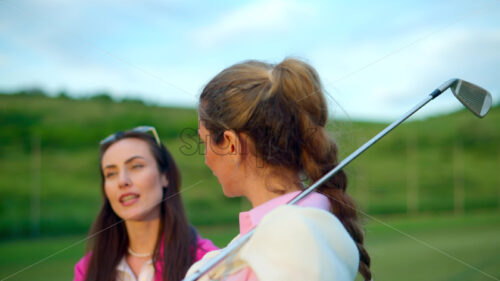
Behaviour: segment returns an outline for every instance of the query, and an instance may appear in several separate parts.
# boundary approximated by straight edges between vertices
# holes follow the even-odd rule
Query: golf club
[[[287,203],[289,205],[293,205],[305,197],[348,164],[366,150],[425,105],[432,100],[441,94],[449,88],[460,102],[477,116],[481,118],[487,114],[492,104],[492,98],[490,93],[484,89],[471,83],[455,78],[447,81],[435,90],[416,106],[406,113],[399,119],[395,121],[343,160],[334,168]],[[248,241],[255,231],[255,226],[254,228],[220,251],[220,253],[203,265],[191,275],[186,277],[183,281],[193,281],[198,279],[225,259],[234,251],[238,249]]]

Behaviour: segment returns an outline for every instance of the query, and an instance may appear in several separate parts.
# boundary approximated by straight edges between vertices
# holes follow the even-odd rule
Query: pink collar
[[[241,212],[239,215],[240,231],[240,235],[244,234],[257,225],[258,225],[262,218],[269,212],[280,205],[284,205],[297,195],[301,191],[296,191],[294,192],[288,193],[268,201],[246,212]],[[304,198],[300,201],[296,205],[304,207],[313,207],[329,211],[331,209],[331,205],[328,199],[325,195],[315,192],[313,192]]]

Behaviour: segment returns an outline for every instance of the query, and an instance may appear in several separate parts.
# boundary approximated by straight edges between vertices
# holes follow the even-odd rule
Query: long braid
[[[365,280],[371,280],[370,261],[370,257],[364,246],[364,234],[361,226],[358,221],[356,204],[352,198],[346,193],[347,183],[347,175],[341,170],[322,185],[318,187],[318,191],[328,197],[332,206],[332,211],[342,223],[355,242],[359,251],[360,257],[359,271]],[[309,143],[302,152],[302,159],[305,173],[311,181],[316,181],[336,166],[337,162],[337,145],[325,134],[323,127],[309,137]]]
[[[328,117],[328,112],[318,73],[309,65],[297,59],[286,59],[277,66],[257,61],[249,61],[234,65],[224,70],[211,80],[204,89],[200,97],[199,117],[211,134],[212,140],[219,144],[225,130],[229,129],[246,133],[253,141],[256,156],[269,166],[283,167],[305,174],[310,181],[317,180],[337,165],[337,147],[324,130]],[[346,193],[347,177],[342,170],[319,187],[318,191],[328,197],[331,202],[333,212],[342,223],[356,244],[359,251],[360,260],[359,271],[365,280],[371,280],[370,258],[363,245],[364,235],[357,218],[356,206],[352,198]]]
[[[338,149],[334,141],[329,137],[324,128],[327,121],[327,110],[318,76],[314,69],[305,63],[295,60],[286,60],[275,67],[274,74],[277,81],[277,92],[283,102],[289,105],[289,110],[294,111],[297,120],[294,125],[298,127],[300,138],[299,137],[300,166],[310,181],[315,182],[336,166],[338,161]],[[332,211],[342,223],[356,244],[360,255],[359,271],[365,280],[371,280],[370,257],[364,246],[364,234],[361,226],[358,221],[356,203],[346,192],[347,184],[347,177],[344,172],[340,171],[319,187],[317,191],[328,197],[332,206]]]

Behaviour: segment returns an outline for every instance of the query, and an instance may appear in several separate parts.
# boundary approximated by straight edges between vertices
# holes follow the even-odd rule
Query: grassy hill
[[[0,95],[0,238],[15,237],[22,235],[81,233],[87,231],[98,210],[101,200],[98,171],[98,142],[109,134],[140,125],[154,125],[181,168],[183,179],[183,197],[191,221],[196,225],[231,224],[237,222],[237,211],[250,208],[248,202],[240,198],[230,199],[224,197],[216,179],[204,164],[203,154],[196,141],[197,115],[193,109],[169,108],[145,105],[138,101],[115,102],[103,95],[87,99],[76,100],[65,97],[52,98],[39,94]],[[364,212],[371,214],[463,211],[499,208],[500,194],[500,109],[498,106],[482,121],[465,111],[406,123],[389,135],[345,169],[350,179],[349,191],[356,199]],[[339,144],[341,155],[345,156],[382,129],[386,124],[359,122],[332,121],[328,127]]]

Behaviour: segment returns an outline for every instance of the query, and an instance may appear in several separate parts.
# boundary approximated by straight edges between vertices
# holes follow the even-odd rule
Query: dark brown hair
[[[159,261],[163,270],[163,280],[176,281],[182,279],[195,258],[197,234],[194,228],[190,226],[186,217],[179,192],[181,181],[180,173],[170,153],[163,144],[158,145],[153,137],[145,133],[128,131],[123,133],[118,133],[113,141],[100,145],[100,162],[104,153],[113,143],[126,138],[135,138],[145,141],[156,161],[160,174],[165,174],[168,180],[168,187],[163,189],[163,197],[160,210],[160,227],[153,257],[154,266]],[[100,164],[101,186],[103,198],[103,204],[89,234],[92,238],[87,246],[87,252],[91,252],[91,257],[86,276],[86,281],[101,281],[116,280],[116,267],[127,251],[128,243],[128,234],[122,219],[114,212],[104,192],[104,175]],[[159,251],[163,243],[163,254]]]
[[[200,97],[199,113],[200,119],[209,132],[214,142],[219,143],[222,139],[225,130],[232,130],[245,133],[252,140],[257,158],[268,165],[283,167],[305,175],[309,181],[316,181],[338,164],[336,144],[328,135],[325,129],[328,117],[328,110],[319,77],[314,68],[302,61],[295,59],[286,59],[281,63],[274,65],[252,60],[234,65],[222,71],[205,86]],[[343,224],[357,245],[360,255],[359,271],[366,280],[371,280],[370,258],[363,245],[364,235],[358,220],[355,202],[346,192],[347,182],[346,175],[342,170],[317,189],[331,200],[332,211]]]

